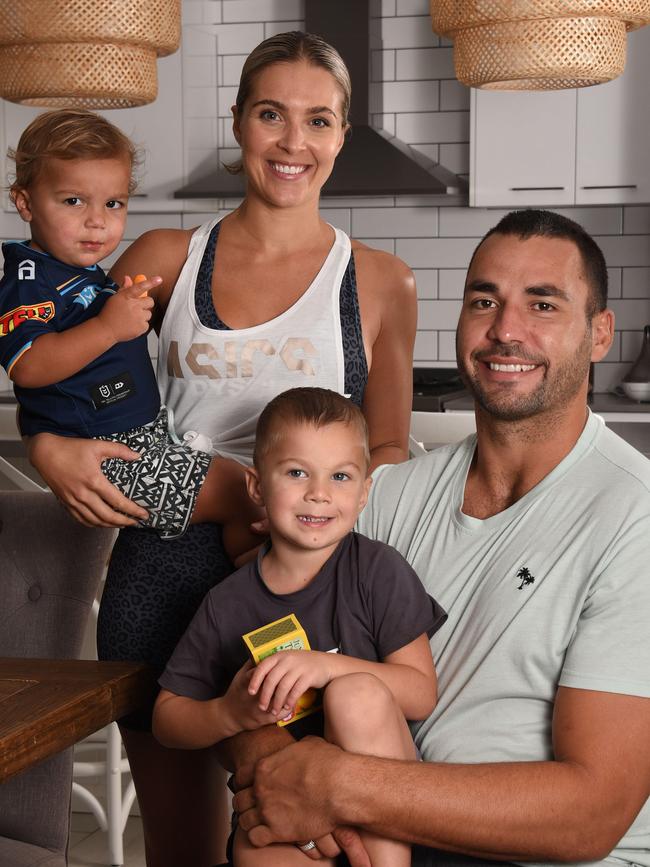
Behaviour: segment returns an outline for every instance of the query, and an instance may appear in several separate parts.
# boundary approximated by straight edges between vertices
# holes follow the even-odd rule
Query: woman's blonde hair
[[[349,73],[344,61],[336,49],[319,36],[301,31],[289,31],[272,36],[260,43],[248,56],[242,69],[238,91],[235,103],[238,115],[241,116],[255,79],[265,68],[279,62],[294,62],[305,60],[310,64],[324,69],[332,75],[339,87],[342,97],[342,126],[347,128],[351,99],[351,82]],[[241,161],[224,166],[230,173],[239,173],[242,169]]]
[[[19,189],[27,189],[34,183],[47,159],[53,158],[65,160],[80,159],[106,159],[124,157],[131,166],[129,193],[133,192],[137,185],[135,171],[142,161],[139,150],[124,133],[102,116],[89,111],[73,109],[63,109],[39,114],[24,130],[15,149],[9,147],[7,156],[15,162],[15,176],[9,188],[12,201]]]

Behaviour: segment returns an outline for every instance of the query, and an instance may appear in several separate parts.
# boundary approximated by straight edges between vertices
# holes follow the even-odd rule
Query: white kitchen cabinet
[[[647,165],[650,148],[650,26],[628,34],[628,56],[624,75],[606,84],[574,90],[539,92],[502,92],[471,90],[470,205],[508,207],[527,205],[549,206],[650,202],[650,174]]]
[[[124,131],[143,150],[144,162],[139,175],[141,179],[136,195],[132,198],[129,208],[131,212],[179,210],[179,202],[172,198],[173,191],[183,185],[183,107],[181,53],[177,53],[158,59],[158,97],[153,103],[141,107],[100,112],[109,120]],[[1,127],[0,143],[4,154],[9,146],[15,147],[22,131],[34,117],[47,109],[21,106],[0,99]],[[6,174],[13,171],[13,163],[6,161]]]
[[[609,203],[650,203],[650,173],[648,166],[650,147],[650,26],[628,34],[627,62],[624,74],[611,82],[595,87],[581,89],[578,93],[577,116],[576,204]]]
[[[470,175],[470,206],[498,206],[517,207],[529,205],[570,205],[574,203],[575,176],[576,90],[539,92],[504,92],[471,90]]]

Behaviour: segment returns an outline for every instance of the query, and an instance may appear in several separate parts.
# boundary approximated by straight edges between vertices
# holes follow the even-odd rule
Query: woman
[[[164,278],[155,302],[162,316],[158,376],[163,401],[173,410],[178,433],[194,430],[211,437],[215,450],[229,459],[250,460],[256,418],[270,397],[295,385],[318,385],[344,392],[361,405],[369,425],[372,466],[406,459],[411,399],[412,352],[416,321],[414,276],[398,258],[353,241],[321,219],[318,209],[320,191],[344,142],[350,98],[349,75],[338,53],[320,38],[296,32],[276,35],[257,46],[245,63],[233,116],[247,187],[245,200],[231,215],[194,230],[157,230],[145,234],[128,249],[111,271],[116,280],[139,272]],[[181,540],[161,542],[153,532],[123,529],[112,555],[98,631],[101,658],[146,659],[160,671],[206,592],[232,569],[221,547],[220,530],[213,525],[195,525]],[[185,752],[165,749],[152,739],[147,718],[125,720],[122,730],[142,810],[148,867],[210,866],[222,859],[220,822],[216,821],[224,784],[212,751]],[[129,457],[118,445],[40,435],[31,445],[32,460],[71,513],[88,524],[127,527],[142,511],[119,494],[100,474],[98,464],[106,456]]]

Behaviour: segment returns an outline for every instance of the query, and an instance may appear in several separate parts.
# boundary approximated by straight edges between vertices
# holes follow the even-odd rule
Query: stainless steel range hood
[[[323,196],[432,195],[446,198],[465,193],[467,186],[465,181],[412,149],[397,138],[369,126],[370,37],[368,8],[369,0],[305,0],[305,30],[320,35],[337,48],[348,66],[352,80],[351,133],[336,161],[334,170],[323,189]],[[174,192],[174,198],[215,198],[244,196],[245,178],[219,169]]]

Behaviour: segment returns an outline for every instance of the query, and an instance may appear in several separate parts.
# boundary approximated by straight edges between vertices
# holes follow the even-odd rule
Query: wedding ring
[[[314,840],[310,840],[303,845],[297,844],[297,845],[300,850],[304,852],[310,851],[316,848],[316,844]]]

